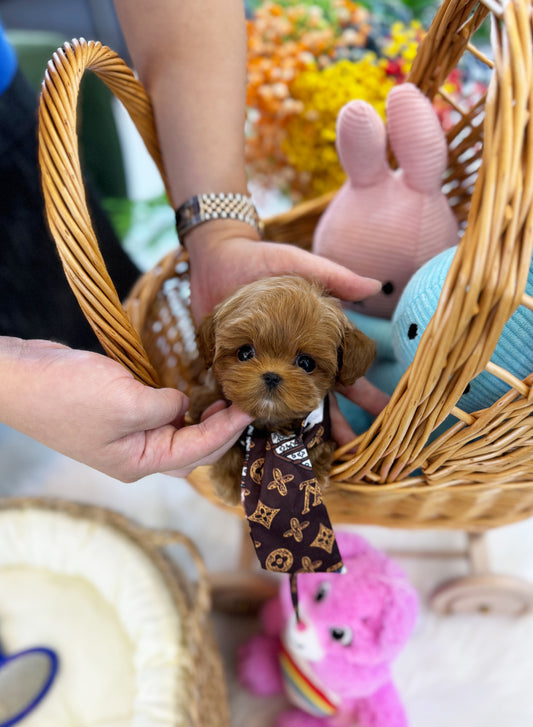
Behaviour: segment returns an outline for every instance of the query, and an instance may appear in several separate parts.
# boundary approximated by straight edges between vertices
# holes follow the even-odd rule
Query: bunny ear
[[[337,133],[336,142],[339,159],[353,186],[366,187],[374,184],[384,177],[388,170],[388,166],[386,158],[386,134],[384,124],[374,108],[364,101],[351,101],[340,110],[337,120]]]
[[[395,87],[390,91],[387,101],[387,130],[392,149],[403,172],[406,183],[413,189],[420,192],[438,192],[442,185],[442,176],[447,166],[447,146],[445,137],[436,114],[429,100],[412,84],[406,83]]]

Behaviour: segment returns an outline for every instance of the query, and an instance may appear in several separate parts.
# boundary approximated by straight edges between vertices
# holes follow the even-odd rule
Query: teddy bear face
[[[340,533],[340,545],[347,573],[328,573],[302,574],[298,576],[299,622],[293,611],[289,590],[282,591],[282,604],[286,619],[286,626],[283,638],[285,647],[297,661],[305,663],[325,687],[334,691],[341,697],[359,698],[373,693],[390,678],[390,664],[404,645],[414,625],[417,608],[416,594],[398,567],[385,557],[372,551],[353,557],[347,556],[342,550]]]

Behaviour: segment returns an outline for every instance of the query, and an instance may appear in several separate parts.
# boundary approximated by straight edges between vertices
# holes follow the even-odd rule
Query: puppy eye
[[[297,366],[303,369],[307,373],[311,373],[316,367],[316,363],[312,357],[303,354],[297,355],[297,357],[295,362]]]
[[[244,362],[255,357],[255,351],[252,345],[247,344],[240,347],[237,354],[239,360]]]
[[[348,627],[334,627],[330,629],[330,634],[332,638],[340,643],[344,646],[349,646],[352,641],[352,630]]]
[[[384,283],[382,287],[382,292],[386,295],[391,295],[394,291],[394,285],[392,282],[388,281],[388,282]]]
[[[314,596],[315,602],[319,602],[323,601],[326,597],[330,590],[330,584],[327,582],[325,582],[320,584],[318,589]]]

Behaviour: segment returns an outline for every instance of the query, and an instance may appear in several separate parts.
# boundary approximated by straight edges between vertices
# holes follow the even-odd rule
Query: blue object
[[[57,674],[59,662],[57,654],[49,648],[39,647],[25,650],[12,655],[6,656],[0,652],[0,727],[9,727],[18,723],[34,710],[48,692]]]
[[[16,55],[5,34],[3,27],[0,22],[0,95],[6,90],[13,80],[17,67],[17,60]]]
[[[420,338],[436,308],[443,284],[457,247],[452,247],[433,258],[415,273],[404,290],[396,308],[392,321],[392,345],[397,358],[404,371],[413,360]],[[521,305],[507,322],[491,358],[493,363],[507,370],[519,379],[523,379],[533,371],[533,312]],[[468,412],[474,411],[488,407],[507,392],[511,387],[484,370],[471,382],[458,402],[458,406]],[[527,295],[533,295],[533,266],[531,263],[526,288]]]
[[[376,358],[366,375],[367,379],[387,394],[392,394],[404,370],[402,366],[397,360],[392,347],[392,321],[367,315],[349,310],[345,310],[346,315],[355,326],[375,342],[376,346]],[[367,412],[344,397],[338,396],[339,408],[356,434],[361,434],[369,428],[375,418]]]

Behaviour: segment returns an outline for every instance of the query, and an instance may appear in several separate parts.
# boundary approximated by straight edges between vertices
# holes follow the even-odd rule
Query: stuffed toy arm
[[[392,682],[388,682],[369,698],[358,700],[354,705],[354,716],[357,720],[358,727],[408,727],[408,723],[404,708],[397,691]]]
[[[249,691],[255,694],[264,696],[277,694],[283,692],[283,682],[279,664],[280,636],[283,626],[283,614],[279,598],[275,597],[266,602],[261,611],[260,618],[263,631],[249,639],[239,650],[237,667],[239,680]]]
[[[240,647],[238,655],[237,672],[240,683],[252,693],[261,696],[268,696],[283,693],[283,684],[279,661],[279,641],[273,637],[262,634],[257,634]]]

